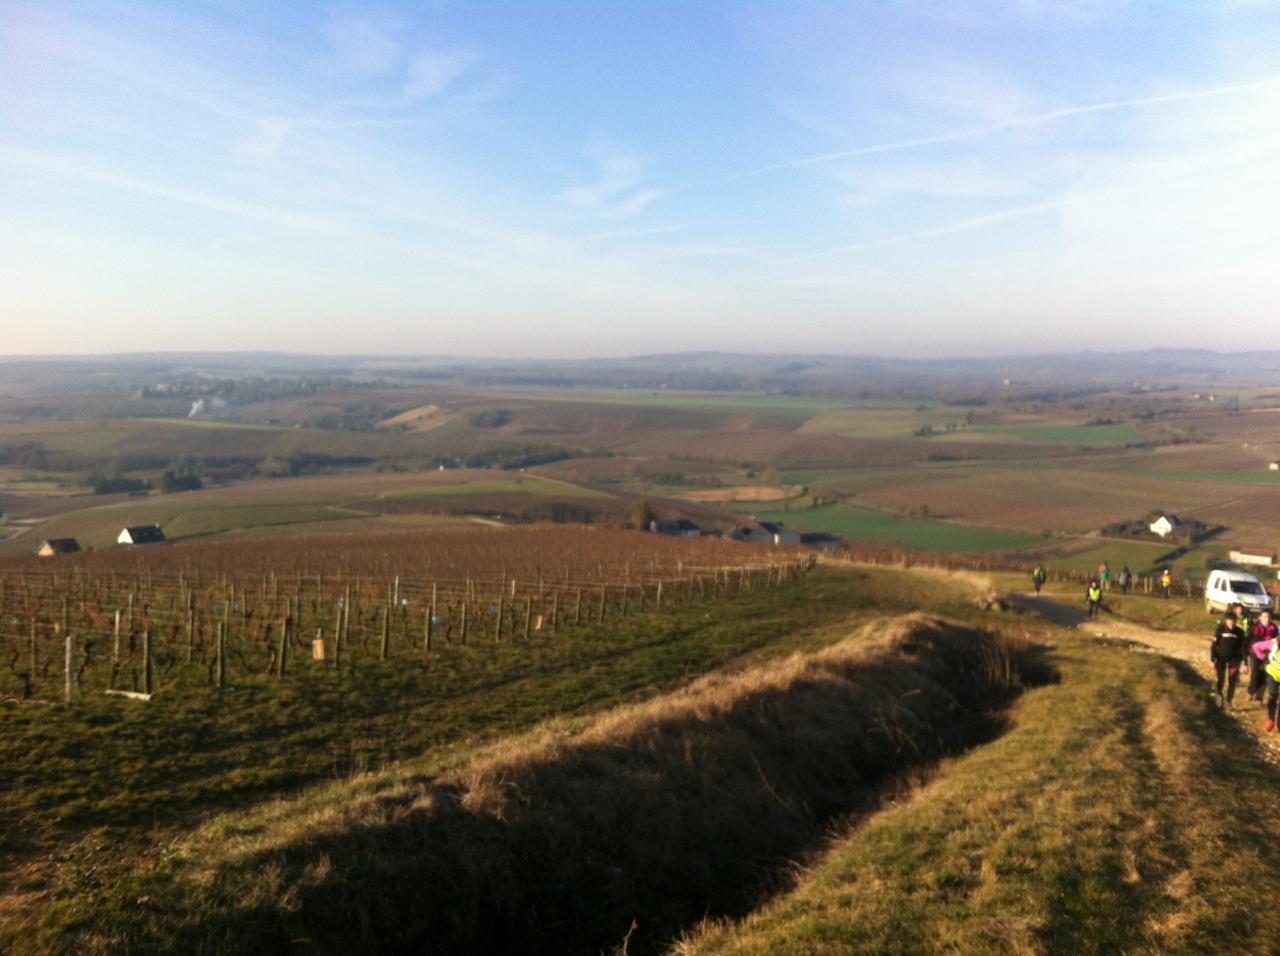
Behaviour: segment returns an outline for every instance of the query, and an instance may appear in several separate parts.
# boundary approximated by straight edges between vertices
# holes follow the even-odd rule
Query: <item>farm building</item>
[[[1149,524],[1149,529],[1152,533],[1162,537],[1168,537],[1181,526],[1181,522],[1176,515],[1166,513],[1161,515]]]
[[[650,524],[650,531],[655,533],[683,537],[698,537],[703,533],[698,525],[686,518],[672,519],[654,519]]]
[[[1238,548],[1230,551],[1228,555],[1230,561],[1236,564],[1249,565],[1255,565],[1265,567],[1271,567],[1275,565],[1276,557],[1274,552],[1268,549],[1250,548]]]
[[[821,550],[833,550],[843,546],[843,541],[837,536],[823,532],[801,533],[799,543],[805,546]]]
[[[145,526],[135,526],[127,527],[121,531],[117,539],[117,543],[127,545],[138,545],[164,543],[166,539],[159,525],[147,525]]]
[[[1270,471],[1280,471],[1280,460],[1272,460],[1268,462],[1268,467]]]
[[[64,554],[78,553],[82,551],[76,538],[54,538],[43,541],[36,554],[42,557],[49,557]]]
[[[797,544],[801,542],[801,535],[795,531],[784,527],[781,523],[769,522],[761,522],[760,527],[771,536],[772,543],[776,545]]]
[[[780,522],[761,522],[753,525],[742,525],[734,529],[730,534],[731,540],[778,545],[801,543],[801,535],[795,531],[784,527]]]

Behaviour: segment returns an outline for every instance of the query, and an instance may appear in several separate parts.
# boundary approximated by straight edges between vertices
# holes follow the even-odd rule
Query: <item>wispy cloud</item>
[[[1269,77],[1261,80],[1202,89],[1073,106],[937,135],[894,141],[827,153],[768,165],[730,175],[725,180],[738,179],[783,170],[812,166],[855,157],[887,153],[977,138],[1008,130],[1045,124],[1076,116],[1140,108],[1257,91],[1280,84],[1280,77]]]
[[[583,241],[601,241],[619,239],[637,238],[683,231],[686,227],[678,225],[670,225],[645,228],[602,231],[583,236]]]
[[[403,94],[407,99],[416,100],[438,96],[446,92],[456,80],[472,70],[481,60],[480,52],[467,46],[444,50],[430,50],[421,52],[409,62]]]
[[[597,144],[587,151],[595,159],[599,168],[599,175],[595,181],[563,190],[560,197],[575,206],[612,218],[624,218],[637,215],[666,194],[666,190],[644,185],[646,163],[637,153],[612,145]]]
[[[120,190],[153,197],[189,206],[291,229],[333,236],[343,235],[344,230],[335,223],[315,216],[255,203],[228,199],[113,172],[40,152],[0,146],[0,167],[90,182]]]

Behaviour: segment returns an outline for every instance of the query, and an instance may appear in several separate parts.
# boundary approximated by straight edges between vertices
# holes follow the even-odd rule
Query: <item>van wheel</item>
[[[1214,610],[1212,602],[1206,601],[1205,604],[1205,610],[1207,614],[1212,614]]]

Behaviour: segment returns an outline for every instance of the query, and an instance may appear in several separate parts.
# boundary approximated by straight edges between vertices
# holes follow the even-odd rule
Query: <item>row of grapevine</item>
[[[69,562],[12,561],[0,565],[0,678],[23,698],[65,696],[103,690],[147,697],[161,690],[177,674],[221,688],[237,676],[263,675],[284,681],[294,667],[323,666],[339,674],[360,658],[424,660],[434,653],[479,642],[502,643],[572,633],[573,629],[697,602],[722,601],[756,589],[781,587],[809,564],[806,555],[723,542],[688,542],[647,535],[551,529],[538,534],[522,530],[506,533],[393,536],[358,542],[294,541],[258,550],[243,544],[166,548],[88,555]]]

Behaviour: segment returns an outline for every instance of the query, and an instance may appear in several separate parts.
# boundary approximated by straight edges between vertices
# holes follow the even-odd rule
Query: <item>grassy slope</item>
[[[1273,940],[1257,912],[1260,888],[1277,884],[1280,863],[1266,848],[1280,842],[1280,825],[1253,812],[1270,805],[1280,777],[1236,724],[1208,708],[1202,679],[1188,668],[1114,644],[1100,644],[1015,616],[987,620],[1057,642],[1051,659],[1062,681],[1025,695],[1005,736],[943,765],[931,783],[838,838],[792,891],[738,925],[710,928],[686,947],[691,953],[996,952],[1202,952],[1229,944],[1241,952],[1270,952]],[[365,655],[355,689],[309,679],[282,689],[248,680],[235,692],[234,707],[197,692],[189,701],[160,699],[148,709],[99,700],[70,712],[6,708],[1,760],[20,774],[23,790],[0,790],[11,839],[4,848],[10,863],[55,851],[61,860],[54,905],[44,907],[36,927],[13,919],[0,929],[0,944],[27,951],[65,950],[68,930],[85,919],[137,920],[145,915],[119,888],[166,892],[163,880],[138,882],[138,874],[164,861],[148,848],[181,836],[203,811],[240,806],[217,833],[231,842],[306,824],[309,802],[332,800],[341,789],[321,782],[366,764],[418,754],[414,767],[427,774],[462,761],[477,744],[534,727],[552,713],[583,719],[617,703],[651,696],[699,673],[829,644],[861,619],[930,602],[962,618],[976,615],[958,585],[920,587],[916,573],[822,571],[791,592],[757,593],[712,614],[697,608],[675,614],[655,628],[645,623],[559,640],[443,651],[429,668],[384,668]],[[1127,615],[1140,620],[1184,603],[1141,598],[1126,604]],[[257,796],[285,795],[312,781],[302,799],[253,807]],[[151,905],[197,907],[198,900],[159,897]],[[86,827],[91,837],[69,849],[56,848]],[[201,854],[205,863],[222,852],[216,839]],[[27,875],[33,888],[47,871]]]
[[[1258,891],[1280,880],[1280,861],[1272,851],[1280,837],[1280,824],[1256,811],[1271,807],[1280,777],[1238,726],[1209,707],[1203,682],[1186,667],[1146,654],[1062,636],[1053,659],[1061,671],[1061,683],[1029,692],[1016,708],[1014,727],[1007,735],[944,766],[934,782],[861,828],[844,834],[792,892],[738,926],[713,927],[681,950],[687,956],[752,953],[1034,953],[1275,951],[1274,930],[1262,916]]]
[[[410,757],[448,761],[484,741],[529,728],[548,717],[583,716],[662,692],[715,668],[828,644],[868,617],[913,607],[920,588],[911,577],[890,572],[846,573],[819,571],[790,589],[756,592],[724,605],[694,606],[661,616],[645,615],[601,627],[590,626],[500,646],[487,642],[437,650],[428,660],[402,650],[386,665],[368,650],[358,654],[354,678],[336,680],[331,671],[300,665],[285,686],[237,672],[233,687],[219,695],[205,686],[203,668],[160,675],[161,695],[149,705],[93,696],[71,710],[0,702],[6,733],[0,737],[0,764],[9,770],[0,792],[0,873],[21,891],[44,893],[51,875],[42,867],[23,877],[22,868],[87,831],[89,839],[68,851],[57,876],[56,905],[42,909],[43,935],[32,937],[21,919],[0,927],[0,949],[21,944],[31,951],[59,948],[52,941],[130,869],[129,861],[194,824],[203,814],[295,792],[299,787]],[[963,606],[964,591],[957,586],[930,591],[942,603]]]
[[[989,736],[993,722],[982,704],[999,711],[1022,678],[1025,646],[917,614],[895,622],[877,621],[818,654],[800,655],[714,676],[640,706],[619,708],[575,734],[561,727],[511,739],[455,770],[438,771],[410,762],[358,793],[335,791],[326,805],[307,802],[301,826],[245,827],[245,821],[221,821],[174,848],[169,864],[125,887],[125,898],[150,897],[155,915],[119,906],[115,948],[276,952],[305,937],[321,952],[374,951],[600,953],[626,934],[634,916],[642,917],[630,942],[640,953],[708,912],[743,912],[786,863],[822,837],[829,820],[874,807],[901,771]],[[893,728],[898,701],[910,697],[912,718],[932,729],[904,755],[902,731]]]

